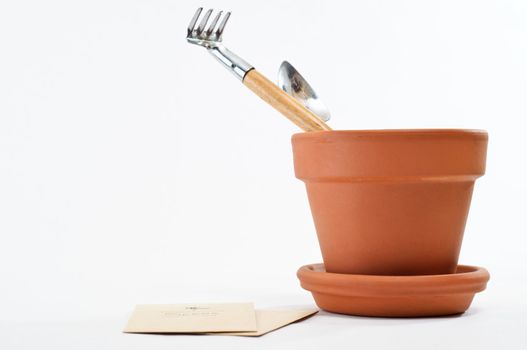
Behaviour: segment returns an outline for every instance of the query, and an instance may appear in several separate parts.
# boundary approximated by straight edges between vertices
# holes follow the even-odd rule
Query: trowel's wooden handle
[[[332,129],[318,117],[264,76],[254,69],[251,69],[245,76],[243,80],[244,85],[265,101],[289,119],[298,126],[305,131],[315,131],[330,130]]]

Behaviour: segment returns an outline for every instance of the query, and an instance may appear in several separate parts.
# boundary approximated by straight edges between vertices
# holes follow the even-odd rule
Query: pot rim
[[[417,137],[444,136],[457,137],[472,137],[484,139],[488,139],[488,134],[486,130],[480,129],[433,128],[425,128],[421,129],[368,129],[346,130],[330,130],[296,133],[292,135],[292,139],[308,139],[329,136],[351,138],[362,138],[385,137]]]
[[[292,135],[293,157],[296,177],[306,182],[334,182],[366,182],[390,179],[398,182],[403,181],[472,181],[483,175],[485,171],[488,136],[487,131],[472,129],[387,129],[383,130],[341,130],[300,133]]]

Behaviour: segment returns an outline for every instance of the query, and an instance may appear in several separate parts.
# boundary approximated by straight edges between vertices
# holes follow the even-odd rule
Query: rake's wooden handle
[[[254,69],[251,69],[245,76],[242,83],[257,95],[289,119],[298,126],[305,131],[315,131],[330,130],[332,129],[318,117],[306,108],[299,102],[282,90],[276,85],[264,76]]]

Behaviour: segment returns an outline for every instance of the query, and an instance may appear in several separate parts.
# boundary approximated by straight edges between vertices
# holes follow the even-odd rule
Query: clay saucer
[[[400,276],[366,275],[330,273],[326,272],[323,264],[314,264],[301,267],[297,273],[303,288],[311,292],[317,305],[322,309],[332,312],[352,315],[386,317],[418,317],[460,314],[467,310],[471,303],[475,294],[485,289],[490,276],[486,269],[474,266],[458,265],[456,272],[452,274]]]

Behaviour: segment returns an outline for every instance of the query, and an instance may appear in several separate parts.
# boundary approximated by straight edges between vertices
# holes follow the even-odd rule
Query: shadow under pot
[[[484,130],[417,130],[402,130],[325,131],[295,134],[292,139],[296,177],[305,182],[308,196],[326,271],[336,273],[379,275],[418,275],[455,273],[475,180],[484,174],[488,136]]]

